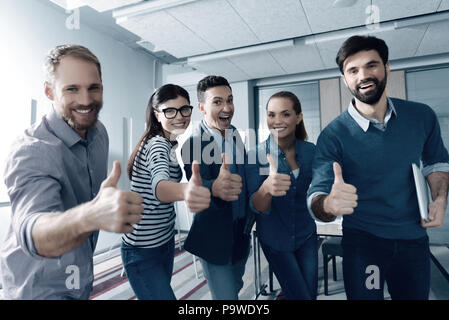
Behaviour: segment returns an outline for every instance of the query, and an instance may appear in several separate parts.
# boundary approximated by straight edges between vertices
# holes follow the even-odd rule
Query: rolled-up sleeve
[[[151,178],[151,184],[154,195],[158,201],[156,189],[159,182],[165,180],[170,180],[170,169],[169,165],[170,157],[170,147],[168,143],[164,138],[160,137],[155,137],[150,140],[147,159],[148,163],[146,164],[149,169]]]
[[[425,166],[422,171],[424,176],[426,176],[426,177],[430,174],[436,172],[442,172],[449,173],[449,163],[436,163],[432,165]]]
[[[41,148],[26,146],[19,146],[10,155],[6,163],[6,167],[4,177],[11,203],[12,211],[12,226],[18,242],[24,252],[31,256],[36,257],[38,254],[33,240],[32,233],[33,227],[38,218],[42,215],[64,210],[60,194],[61,186],[56,178],[57,172],[56,168],[52,167],[50,159],[46,158],[47,153]]]

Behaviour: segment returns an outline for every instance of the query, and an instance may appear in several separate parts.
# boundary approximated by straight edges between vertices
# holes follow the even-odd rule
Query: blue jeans
[[[318,241],[316,233],[313,233],[299,248],[292,252],[287,252],[275,250],[267,245],[262,243],[261,244],[264,254],[272,269],[287,299],[292,300],[315,300],[317,296],[318,278]]]
[[[345,228],[343,232],[342,246],[343,250],[343,272],[346,295],[349,300],[384,300],[384,284],[386,281],[392,300],[413,299],[428,300],[430,288],[430,256],[428,236],[413,240],[396,240],[380,238],[362,231]]]
[[[174,236],[170,241],[163,245],[155,248],[140,248],[127,245],[123,243],[121,248],[122,260],[131,286],[136,295],[139,300],[177,300],[170,285],[173,270],[174,258]]]
[[[207,281],[211,296],[213,300],[238,300],[238,294],[243,286],[243,276],[245,271],[245,267],[248,256],[238,261],[233,264],[231,263],[224,265],[219,265],[210,263],[201,258],[199,259],[202,266],[204,275]]]

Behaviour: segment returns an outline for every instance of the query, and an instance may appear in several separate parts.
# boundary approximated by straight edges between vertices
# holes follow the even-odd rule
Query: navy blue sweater
[[[411,167],[412,163],[418,164],[422,160],[424,166],[449,161],[449,157],[442,141],[437,117],[431,108],[423,104],[391,98],[397,113],[389,120],[386,130],[382,131],[370,125],[365,133],[347,111],[336,118],[323,130],[319,137],[314,161],[312,183],[307,195],[319,192],[330,193],[334,178],[332,164],[335,160],[341,165],[344,181],[356,187],[359,200],[353,214],[344,216],[342,227],[363,230],[382,238],[397,239],[415,239],[426,235],[425,229],[420,226],[420,216]]]

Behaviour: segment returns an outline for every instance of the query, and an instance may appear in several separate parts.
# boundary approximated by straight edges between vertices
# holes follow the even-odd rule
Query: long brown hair
[[[272,95],[269,99],[267,103],[267,108],[269,101],[273,98],[284,98],[288,99],[292,102],[294,111],[297,115],[301,113],[302,111],[301,105],[299,100],[297,96],[291,92],[287,91],[281,91]],[[306,141],[308,138],[304,123],[304,119],[298,124],[296,125],[295,134],[296,139],[303,141]]]
[[[171,84],[166,84],[155,91],[151,96],[148,103],[146,111],[146,128],[144,133],[135,147],[133,152],[130,157],[127,164],[127,172],[130,179],[131,179],[133,170],[133,165],[136,157],[139,153],[140,147],[146,144],[148,140],[157,135],[163,135],[163,129],[161,123],[157,119],[155,115],[155,111],[159,105],[169,100],[175,99],[179,96],[184,97],[190,104],[190,100],[188,92],[183,88],[177,85]]]

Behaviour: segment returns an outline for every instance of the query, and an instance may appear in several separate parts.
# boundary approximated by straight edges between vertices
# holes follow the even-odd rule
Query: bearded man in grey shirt
[[[45,94],[52,101],[53,109],[36,124],[24,132],[15,142],[7,160],[4,177],[11,203],[12,217],[7,236],[0,250],[0,259],[4,298],[9,299],[88,299],[93,285],[93,255],[98,237],[98,230],[124,233],[133,231],[132,225],[140,221],[143,209],[142,198],[137,194],[116,189],[121,172],[119,162],[115,162],[111,173],[107,178],[108,137],[105,127],[97,118],[102,106],[103,89],[100,64],[96,56],[85,47],[73,45],[65,45],[54,48],[46,58],[45,65],[46,77]]]

